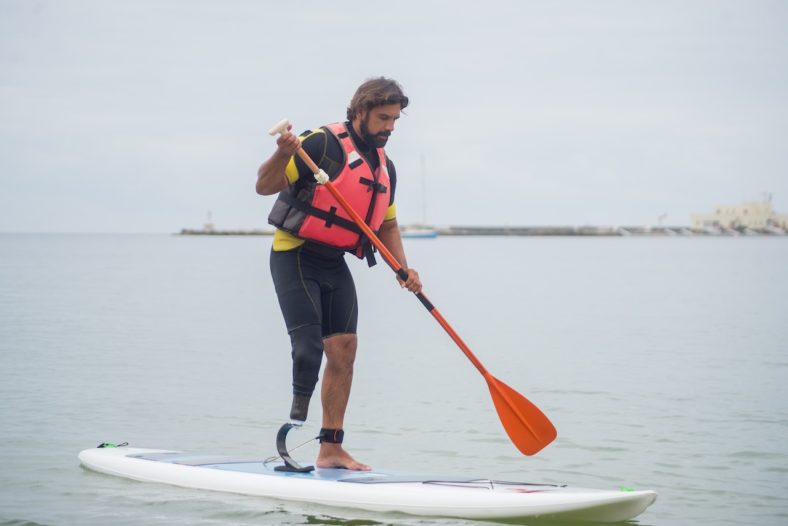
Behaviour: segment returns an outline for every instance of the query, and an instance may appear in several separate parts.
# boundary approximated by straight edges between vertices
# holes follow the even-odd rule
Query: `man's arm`
[[[382,224],[378,232],[378,237],[384,245],[391,253],[400,264],[408,273],[408,279],[403,282],[399,277],[397,278],[403,288],[407,288],[410,292],[420,293],[422,286],[418,273],[413,269],[408,268],[398,224],[396,219],[387,220]]]
[[[277,148],[270,158],[262,164],[258,170],[258,176],[256,184],[256,192],[261,195],[270,195],[275,194],[283,190],[288,186],[289,182],[285,173],[286,168],[291,158],[296,152],[300,146],[300,139],[288,130],[277,139]]]

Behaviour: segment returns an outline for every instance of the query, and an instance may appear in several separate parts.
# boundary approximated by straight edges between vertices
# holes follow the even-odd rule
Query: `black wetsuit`
[[[291,341],[293,364],[293,394],[311,396],[317,383],[323,354],[323,339],[338,334],[355,334],[357,329],[358,307],[354,281],[344,259],[344,252],[318,243],[308,241],[289,250],[272,250],[270,256],[270,267],[277,295]],[[339,142],[331,133],[315,133],[306,137],[301,146],[332,179],[343,170],[342,160],[345,155]],[[357,149],[373,170],[378,168],[379,160],[375,149],[368,146],[356,135],[350,123],[346,123]],[[299,174],[298,180],[284,191],[296,192],[304,185],[315,184],[313,175],[300,158],[296,157],[296,164]],[[390,204],[394,203],[394,192],[396,185],[396,172],[393,164],[387,157],[387,166],[391,185]]]

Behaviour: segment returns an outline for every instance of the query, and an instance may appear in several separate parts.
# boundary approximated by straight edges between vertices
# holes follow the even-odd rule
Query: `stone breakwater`
[[[743,236],[785,236],[787,231],[774,227],[756,230],[750,229],[719,229],[721,228],[695,230],[682,226],[674,226],[644,227],[640,226],[624,227],[589,226],[479,226],[451,226],[447,227],[434,227],[439,236],[726,236],[730,237]],[[182,229],[178,235],[240,236],[245,235],[273,235],[273,230],[254,229],[248,230]]]

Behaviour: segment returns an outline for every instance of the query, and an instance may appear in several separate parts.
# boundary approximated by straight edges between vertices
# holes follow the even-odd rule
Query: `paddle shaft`
[[[393,255],[329,180],[323,184],[370,241],[378,250],[387,263],[403,282],[408,279],[408,273]],[[438,322],[471,362],[486,379],[492,376],[438,310],[423,293],[417,292],[416,296],[419,300]],[[298,148],[297,153],[313,173],[317,174],[321,170],[302,148]]]

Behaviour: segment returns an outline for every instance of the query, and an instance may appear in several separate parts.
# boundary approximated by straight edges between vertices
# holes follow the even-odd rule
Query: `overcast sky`
[[[664,213],[664,224],[687,225],[693,212],[709,212],[715,205],[758,200],[771,191],[776,210],[788,214],[788,2],[755,0],[487,1],[482,2],[374,1],[0,0],[0,232],[171,232],[203,225],[209,210],[217,228],[264,228],[273,199],[253,193],[257,167],[275,148],[267,128],[287,116],[299,131],[342,119],[355,88],[367,77],[385,75],[399,80],[412,100],[386,148],[400,175],[397,198],[401,224],[425,220],[437,225],[655,225]]]

